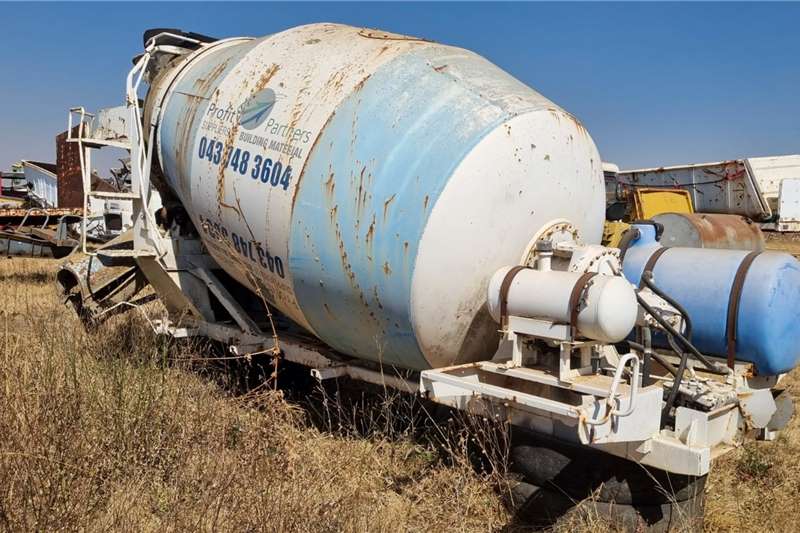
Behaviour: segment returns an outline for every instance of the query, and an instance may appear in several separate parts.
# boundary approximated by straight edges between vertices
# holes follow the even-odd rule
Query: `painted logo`
[[[242,105],[239,117],[239,125],[248,130],[252,130],[263,124],[268,117],[274,107],[277,98],[275,92],[270,88],[266,88],[252,96]]]

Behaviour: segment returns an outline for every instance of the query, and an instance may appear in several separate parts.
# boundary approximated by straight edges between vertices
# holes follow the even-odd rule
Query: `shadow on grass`
[[[347,438],[410,440],[434,455],[438,462],[452,466],[466,463],[491,484],[512,518],[503,531],[536,530],[575,531],[604,529],[670,531],[695,531],[703,512],[705,477],[674,476],[580,446],[483,418],[469,415],[409,394],[346,378],[318,382],[304,366],[281,361],[276,385],[287,400],[302,408],[308,421],[320,431]],[[273,375],[274,367],[268,358],[253,361],[229,360],[204,369],[205,374],[234,395],[244,394],[267,383]]]

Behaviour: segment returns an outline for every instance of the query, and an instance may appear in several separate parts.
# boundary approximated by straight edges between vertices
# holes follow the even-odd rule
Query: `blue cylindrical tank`
[[[772,375],[787,372],[795,366],[800,358],[800,262],[789,254],[777,252],[765,252],[757,256],[748,270],[741,293],[737,317],[736,346],[736,359],[754,363],[759,374]],[[740,250],[720,250],[674,247],[664,252],[654,265],[653,272],[655,284],[687,309],[693,324],[693,343],[701,352],[722,357],[726,356],[726,333],[728,306],[735,275],[741,262],[749,252]],[[662,245],[657,242],[654,226],[636,226],[641,234],[625,254],[623,268],[625,277],[631,282],[638,285],[648,260]]]

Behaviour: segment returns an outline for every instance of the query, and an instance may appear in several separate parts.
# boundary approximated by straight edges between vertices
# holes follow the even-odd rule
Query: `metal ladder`
[[[155,199],[151,188],[150,175],[154,145],[154,135],[161,108],[155,108],[151,118],[148,139],[145,145],[141,108],[139,104],[138,91],[150,61],[154,54],[162,49],[174,53],[175,45],[158,45],[158,40],[165,37],[196,45],[203,45],[201,41],[182,35],[164,32],[153,37],[148,41],[142,54],[129,72],[126,79],[125,124],[125,141],[119,141],[120,137],[109,138],[93,136],[97,128],[92,128],[87,133],[86,118],[97,119],[95,115],[87,112],[83,107],[70,108],[68,122],[68,140],[79,144],[81,169],[83,182],[83,214],[81,244],[82,251],[89,255],[140,257],[163,257],[166,252],[150,203]],[[107,199],[131,199],[133,204],[134,244],[133,250],[103,250],[96,253],[88,252],[86,244],[86,226],[89,202],[91,197]],[[112,146],[129,150],[131,161],[131,192],[104,192],[91,190],[91,149]],[[77,137],[72,136],[74,115],[79,116]]]
[[[97,117],[94,113],[88,113],[83,106],[70,108],[68,118],[68,132],[67,141],[77,143],[79,152],[83,194],[82,205],[81,236],[80,241],[81,251],[88,255],[95,256],[99,253],[89,251],[87,247],[87,231],[89,219],[91,218],[90,207],[91,198],[108,199],[128,199],[134,201],[134,207],[139,196],[133,192],[113,192],[93,190],[91,186],[91,158],[93,149],[99,149],[108,146],[130,150],[130,144],[116,138],[112,140],[104,137],[96,137],[90,123]],[[115,252],[119,251],[110,250],[102,253]],[[77,125],[77,132],[73,131]]]

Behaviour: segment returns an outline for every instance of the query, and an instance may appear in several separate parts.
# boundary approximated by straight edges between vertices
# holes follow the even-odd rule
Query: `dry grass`
[[[518,529],[498,493],[496,480],[475,471],[467,461],[469,441],[450,438],[445,449],[410,438],[413,431],[394,429],[391,415],[409,406],[396,404],[368,409],[371,417],[365,425],[354,412],[332,414],[325,398],[318,406],[329,430],[310,424],[308,412],[285,400],[279,392],[263,387],[244,393],[198,360],[210,354],[206,347],[158,341],[134,312],[119,316],[96,333],[86,334],[73,314],[57,297],[53,280],[57,262],[37,260],[0,260],[0,498],[0,530],[237,530],[306,531],[478,531]],[[708,482],[706,531],[797,530],[800,516],[800,423],[795,419],[777,442],[753,443],[729,454],[717,463]],[[553,531],[610,531],[611,525],[589,507],[585,512],[563,518]],[[800,383],[790,375],[785,382],[794,394]]]
[[[707,531],[751,531],[758,530],[781,531],[800,531],[800,420],[796,415],[775,442],[753,442],[728,454],[715,463],[706,488],[708,494],[705,525]],[[786,251],[800,257],[800,237],[790,234],[781,234],[769,232],[767,236],[767,249]],[[800,397],[800,370],[796,369],[779,384],[794,398]]]
[[[749,531],[762,530],[787,532],[800,530],[800,420],[796,415],[775,442],[752,442],[726,455],[715,464],[707,486],[708,498],[706,510],[706,530],[711,531]],[[797,369],[781,383],[795,399],[800,397],[800,382]]]
[[[57,299],[53,282],[54,264],[42,261],[16,259],[0,261],[0,290],[3,316],[0,343],[0,530],[120,530],[417,531],[483,531],[500,527],[509,518],[491,484],[462,461],[447,465],[439,452],[408,439],[360,438],[320,431],[307,423],[304,412],[284,401],[279,393],[264,387],[237,397],[197,368],[196,358],[204,355],[199,347],[159,342],[131,312],[93,335],[86,334],[68,309]]]

